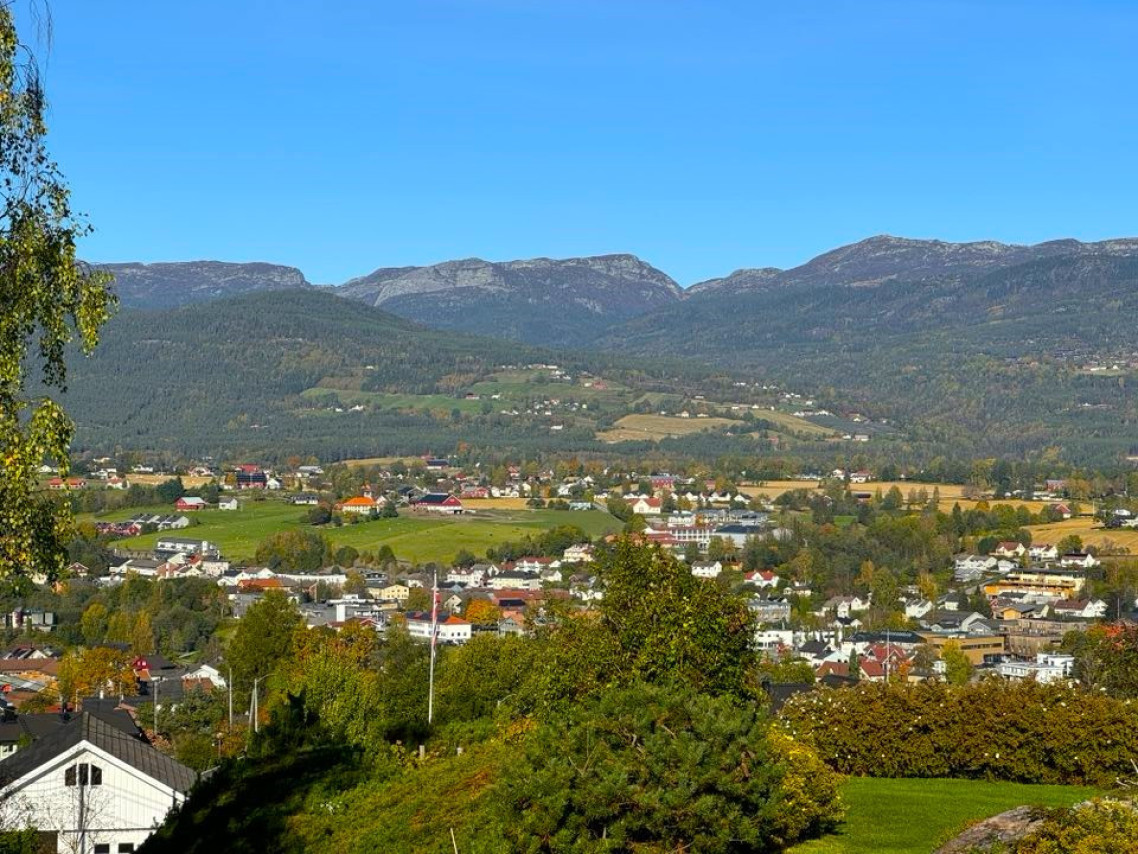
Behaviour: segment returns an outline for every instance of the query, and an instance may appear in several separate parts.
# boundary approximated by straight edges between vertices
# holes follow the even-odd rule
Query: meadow
[[[981,501],[964,497],[965,486],[958,484],[936,483],[926,483],[911,481],[871,481],[863,484],[850,484],[851,490],[874,493],[880,490],[884,495],[895,485],[906,499],[911,491],[925,490],[930,496],[935,488],[939,493],[941,510],[949,511],[953,504],[959,503],[964,510],[974,507]],[[760,496],[772,499],[788,491],[805,489],[814,490],[819,489],[817,480],[772,480],[740,487],[740,491],[751,496]],[[1052,502],[1036,501],[1028,501],[1011,499],[984,499],[989,505],[1002,504],[1016,506],[1025,506],[1033,512],[1039,512]]]
[[[1100,520],[1087,516],[1074,518],[1044,525],[1033,526],[1029,528],[1034,542],[1056,543],[1065,537],[1072,535],[1079,536],[1085,545],[1100,547],[1108,545],[1125,549],[1132,553],[1138,553],[1138,529],[1127,528],[1111,529],[1104,528]]]
[[[402,509],[399,518],[362,521],[340,527],[326,526],[317,529],[335,545],[349,545],[360,551],[374,551],[384,545],[390,546],[398,559],[416,563],[449,562],[462,548],[480,557],[490,547],[529,536],[556,526],[576,525],[593,538],[619,530],[622,523],[603,511],[564,511],[521,509],[487,509],[463,516],[433,516]],[[307,526],[302,520],[308,508],[267,499],[260,501],[246,500],[237,511],[206,510],[190,514],[193,524],[176,535],[208,540],[217,543],[226,559],[237,562],[253,560],[259,543],[274,533]],[[117,545],[130,549],[151,549],[161,535],[152,533],[118,541]],[[169,508],[141,508],[84,519],[116,520],[129,518],[139,512],[170,512]]]
[[[613,427],[596,435],[599,440],[610,442],[649,440],[656,441],[664,438],[684,436],[705,430],[741,425],[743,422],[730,419],[714,417],[702,418],[683,418],[672,416],[635,414],[625,416],[616,421]]]
[[[787,854],[928,854],[972,823],[1022,805],[1054,807],[1067,807],[1101,793],[1091,788],[948,779],[891,779],[854,777],[842,785],[842,796],[848,808],[846,821],[836,834],[793,847]]]

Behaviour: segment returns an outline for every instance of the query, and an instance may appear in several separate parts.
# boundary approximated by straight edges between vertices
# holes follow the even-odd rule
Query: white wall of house
[[[0,822],[5,827],[35,827],[41,831],[58,832],[57,851],[62,852],[80,851],[79,830],[86,828],[86,851],[93,851],[96,844],[110,844],[112,853],[123,843],[140,846],[164,820],[171,807],[184,801],[184,796],[87,742],[83,741],[6,788],[0,804]],[[80,785],[65,786],[65,770],[78,762],[101,768],[102,784],[82,786],[83,807],[80,811]]]

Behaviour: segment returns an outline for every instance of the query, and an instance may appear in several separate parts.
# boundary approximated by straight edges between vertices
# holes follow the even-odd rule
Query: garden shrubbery
[[[1138,756],[1138,704],[1070,687],[1026,682],[1012,684],[993,680],[971,685],[866,683],[847,689],[818,691],[794,696],[782,710],[783,724],[797,738],[813,746],[832,769],[844,774],[886,777],[955,777],[1035,783],[1110,786],[1118,776],[1133,774],[1132,758]]]

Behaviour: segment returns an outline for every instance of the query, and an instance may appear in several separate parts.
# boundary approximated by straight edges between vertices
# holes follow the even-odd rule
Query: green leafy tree
[[[941,657],[945,667],[945,677],[949,684],[958,685],[966,685],[972,676],[973,665],[961,648],[958,642],[949,640],[945,643],[941,651]]]
[[[410,611],[425,611],[431,609],[431,594],[427,589],[420,587],[413,587],[409,589],[409,594],[404,606],[405,610]]]
[[[103,641],[106,637],[108,625],[108,614],[106,606],[100,602],[96,601],[91,603],[84,611],[81,620],[81,630],[83,638],[87,644],[92,645]]]
[[[605,590],[594,617],[563,617],[543,635],[543,664],[533,672],[538,684],[524,693],[544,706],[579,697],[603,686],[641,680],[656,683],[680,681],[706,693],[749,695],[749,675],[756,658],[751,648],[754,622],[743,599],[693,577],[688,566],[655,547],[641,546],[626,538],[599,554],[594,564]]]
[[[0,296],[0,579],[39,571],[54,577],[65,568],[67,535],[72,521],[70,504],[40,491],[36,468],[50,460],[66,476],[74,424],[51,394],[66,390],[66,345],[75,339],[85,354],[97,345],[99,330],[114,306],[107,275],[90,270],[76,260],[75,243],[88,229],[71,214],[68,187],[45,147],[47,101],[31,53],[19,40],[10,3],[0,7]],[[42,380],[45,392],[33,397],[28,391],[29,374]]]
[[[156,487],[156,493],[159,500],[163,503],[173,503],[185,495],[185,489],[184,484],[180,476],[165,481]]]
[[[232,668],[235,693],[245,696],[252,690],[253,680],[270,675],[277,666],[287,659],[292,647],[293,632],[304,623],[294,603],[279,591],[269,591],[261,601],[251,606],[237,624],[237,628],[226,650],[226,659]]]
[[[304,529],[281,531],[263,540],[258,546],[256,553],[256,562],[281,571],[310,572],[327,565],[332,557],[332,549],[328,540],[318,532]]]

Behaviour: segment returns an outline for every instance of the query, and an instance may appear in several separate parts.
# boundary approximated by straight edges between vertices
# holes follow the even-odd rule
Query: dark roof
[[[417,503],[432,505],[436,504],[441,505],[453,500],[457,502],[459,500],[449,493],[427,493],[418,498]]]
[[[198,778],[194,771],[162,753],[138,738],[126,734],[90,712],[83,712],[66,724],[0,762],[0,779],[13,781],[31,772],[84,741],[88,742],[150,777],[181,793],[187,793]]]
[[[15,715],[0,722],[0,743],[15,743],[25,735],[35,739],[43,738],[70,724],[75,718],[54,713],[36,713]],[[129,736],[140,739],[144,736],[128,712],[118,708],[118,699],[106,700],[89,699],[84,701],[84,710],[104,723]]]
[[[925,643],[925,639],[915,632],[907,631],[894,631],[887,633],[883,631],[858,631],[848,639],[854,643],[890,643],[902,645],[906,644],[919,645]]]
[[[815,683],[764,683],[763,687],[770,700],[770,712],[777,715],[789,698],[795,694],[815,690]]]

